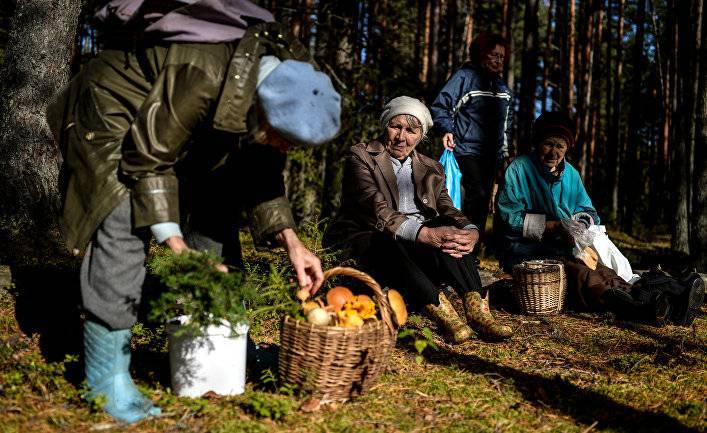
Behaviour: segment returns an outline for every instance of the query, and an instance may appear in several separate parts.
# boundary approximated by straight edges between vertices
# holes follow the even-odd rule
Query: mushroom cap
[[[394,319],[398,326],[402,326],[407,322],[408,314],[406,306],[402,296],[399,292],[394,289],[389,289],[387,293],[388,301],[394,314]]]
[[[353,294],[347,287],[341,286],[336,286],[329,290],[326,295],[327,303],[329,306],[333,307],[334,311],[340,311],[344,304],[353,298]]]

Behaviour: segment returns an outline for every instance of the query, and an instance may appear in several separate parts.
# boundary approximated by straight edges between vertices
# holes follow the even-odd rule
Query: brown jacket
[[[394,236],[400,226],[408,217],[397,211],[399,198],[396,179],[389,156],[381,142],[374,141],[370,143],[360,143],[352,146],[346,156],[341,208],[339,215],[327,230],[324,241],[326,246],[352,248],[355,254],[363,253],[369,242],[371,234],[378,231]],[[444,172],[440,163],[413,150],[410,156],[412,160],[412,168],[416,203],[427,219],[446,217],[456,228],[463,228],[471,223],[454,205],[446,189]]]

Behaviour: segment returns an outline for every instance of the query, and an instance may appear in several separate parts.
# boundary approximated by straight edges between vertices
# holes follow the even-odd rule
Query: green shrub
[[[249,316],[246,304],[255,300],[255,291],[251,285],[246,284],[241,272],[232,269],[227,273],[219,271],[216,267],[223,259],[211,253],[206,252],[202,253],[187,251],[177,254],[165,248],[155,253],[149,265],[151,272],[157,276],[166,287],[163,292],[152,304],[150,319],[165,322],[181,314],[190,316],[190,321],[177,332],[197,332],[208,325],[221,325],[223,320],[227,320],[233,330],[240,323],[248,320]]]

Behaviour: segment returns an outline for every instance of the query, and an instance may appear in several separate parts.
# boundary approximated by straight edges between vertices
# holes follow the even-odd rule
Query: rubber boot
[[[84,327],[85,372],[89,392],[88,397],[95,400],[99,395],[103,396],[105,403],[103,409],[114,418],[122,422],[133,423],[150,416],[160,415],[161,411],[158,407],[153,406],[152,401],[141,394],[133,382],[129,372],[130,358],[130,345],[131,333],[129,329],[112,331],[97,322],[85,321]]]
[[[472,331],[459,316],[451,303],[441,291],[439,294],[439,305],[429,304],[425,306],[425,310],[452,339],[453,344],[458,344],[470,339],[472,335]]]
[[[497,323],[490,311],[488,300],[488,291],[486,297],[482,298],[479,292],[471,291],[464,295],[464,304],[466,312],[466,317],[469,324],[479,335],[483,340],[498,341],[508,339],[512,334],[512,329],[508,326]]]

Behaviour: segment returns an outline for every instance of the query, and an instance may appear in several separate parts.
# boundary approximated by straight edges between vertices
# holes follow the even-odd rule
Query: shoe
[[[89,391],[88,398],[97,399],[100,395],[104,400],[103,410],[117,420],[128,423],[133,423],[148,417],[159,415],[162,411],[153,405],[151,400],[141,394],[135,385],[129,373],[130,357],[130,344],[131,334],[130,330],[110,330],[97,322],[85,321],[84,327],[85,372]]]
[[[452,339],[453,344],[458,344],[470,339],[472,335],[472,330],[459,316],[451,303],[444,294],[445,293],[439,292],[439,305],[429,304],[425,306],[425,310]]]
[[[686,289],[679,295],[674,297],[672,301],[673,307],[671,318],[672,323],[681,326],[687,326],[691,325],[695,318],[699,309],[703,304],[705,296],[705,287],[704,282],[700,275],[696,273],[692,273],[679,281]]]
[[[488,292],[486,297],[482,298],[478,292],[472,291],[464,294],[464,303],[467,322],[479,335],[483,339],[493,341],[498,341],[510,338],[513,332],[509,326],[503,325],[497,322],[490,311],[488,300]]]

